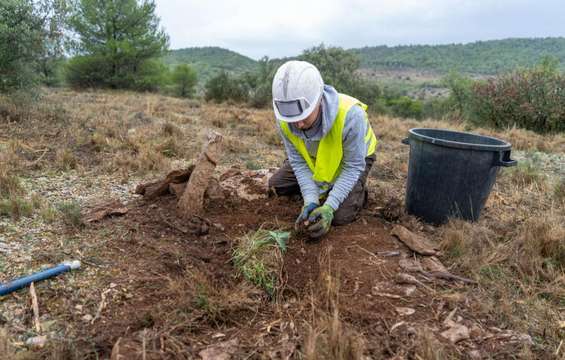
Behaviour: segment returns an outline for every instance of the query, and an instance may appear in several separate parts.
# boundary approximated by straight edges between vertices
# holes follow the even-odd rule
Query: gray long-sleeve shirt
[[[325,184],[314,181],[312,172],[304,159],[291,142],[280,132],[283,140],[289,161],[297,178],[305,204],[314,203],[319,204],[320,195],[324,193],[329,186],[330,190],[325,203],[336,210],[349,194],[365,168],[365,159],[369,146],[363,141],[367,130],[368,122],[365,121],[366,113],[360,106],[355,105],[348,112],[345,120],[343,132],[343,155],[341,165],[342,170],[334,184]],[[309,130],[300,130],[290,122],[289,127],[293,134],[303,139],[311,157],[315,159],[320,140],[329,132],[334,123],[338,110],[338,93],[332,86],[324,85],[321,114]]]

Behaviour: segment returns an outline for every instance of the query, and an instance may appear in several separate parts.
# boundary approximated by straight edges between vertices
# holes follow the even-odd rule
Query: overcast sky
[[[277,1],[259,0],[156,0],[157,12],[169,36],[172,49],[196,46],[218,46],[230,49],[256,59],[264,55],[277,57],[298,55],[303,49],[322,43],[349,48],[380,45],[463,43],[479,40],[499,39],[511,37],[534,37],[565,36],[565,2],[561,0],[371,0],[281,0]]]

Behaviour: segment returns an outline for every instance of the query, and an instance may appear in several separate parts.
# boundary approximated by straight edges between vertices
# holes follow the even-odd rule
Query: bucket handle
[[[409,138],[406,138],[400,141],[403,143],[401,144],[410,145]]]
[[[517,161],[510,158],[510,156],[511,150],[509,150],[500,152],[498,157],[495,161],[494,166],[508,167],[512,167],[517,165]]]

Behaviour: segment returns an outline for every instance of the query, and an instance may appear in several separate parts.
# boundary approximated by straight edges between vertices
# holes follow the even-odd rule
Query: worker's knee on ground
[[[345,225],[350,223],[354,221],[358,213],[358,211],[348,211],[345,209],[339,209],[335,212],[332,224],[336,226]]]

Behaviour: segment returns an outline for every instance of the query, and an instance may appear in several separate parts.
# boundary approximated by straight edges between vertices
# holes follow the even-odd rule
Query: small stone
[[[470,332],[470,336],[472,339],[476,339],[481,337],[483,335],[483,331],[478,325],[474,324],[471,327]]]
[[[35,348],[43,348],[47,342],[47,337],[45,336],[35,336],[37,337],[32,337],[26,340],[25,344],[30,347]]]
[[[460,341],[468,339],[470,338],[469,330],[466,326],[459,324],[453,324],[453,326],[447,330],[441,333],[441,336],[450,341],[450,342],[454,344]]]
[[[76,305],[75,308],[77,311],[82,312],[83,310],[83,305]]]
[[[404,288],[404,292],[405,296],[411,296],[416,290],[416,286],[411,285]]]
[[[91,322],[93,318],[93,316],[89,314],[87,314],[83,316],[82,319],[85,322]]]
[[[402,316],[407,316],[411,315],[415,313],[415,309],[406,307],[396,307],[395,309],[398,314]]]

